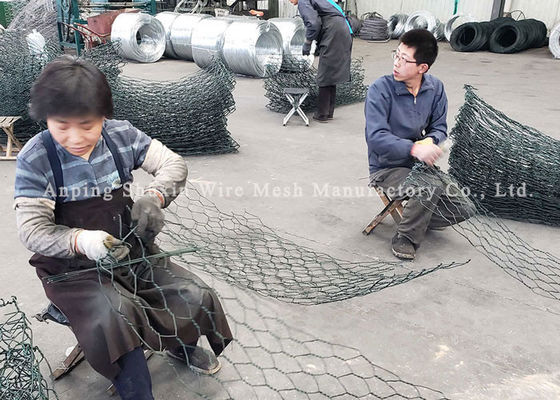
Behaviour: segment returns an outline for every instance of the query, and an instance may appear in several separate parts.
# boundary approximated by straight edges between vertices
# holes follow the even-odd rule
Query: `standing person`
[[[221,367],[216,357],[233,338],[217,294],[196,275],[164,258],[157,262],[142,262],[113,269],[109,276],[95,270],[78,274],[67,280],[48,282],[46,277],[95,267],[98,260],[140,259],[157,250],[152,242],[164,225],[163,208],[167,207],[185,187],[187,168],[183,158],[125,121],[112,120],[113,106],[111,90],[104,75],[91,63],[64,56],[47,65],[34,84],[31,92],[30,115],[37,120],[46,121],[48,129],[36,135],[26,144],[17,157],[15,184],[15,208],[19,235],[24,245],[35,253],[30,260],[42,282],[47,297],[66,316],[84,354],[93,369],[113,382],[122,399],[153,400],[150,374],[142,349],[142,343],[156,350],[167,350],[172,357],[179,358],[200,373],[213,374]],[[127,189],[136,168],[141,168],[155,177],[142,195],[134,203]],[[213,353],[196,345],[201,335],[208,337]]]
[[[397,49],[393,51],[393,74],[384,76],[378,79],[369,87],[365,105],[366,128],[365,133],[368,149],[370,184],[392,194],[392,199],[403,199],[410,192],[404,183],[415,162],[420,161],[432,166],[443,153],[439,146],[447,139],[447,99],[443,84],[439,79],[427,73],[431,66],[435,62],[438,52],[437,42],[432,33],[424,29],[415,29],[405,33],[401,38]],[[392,240],[391,248],[396,257],[404,259],[413,259],[428,229],[438,229],[464,220],[466,215],[473,215],[473,204],[455,187],[442,187],[442,182],[428,182],[434,191],[430,196],[423,192],[418,192],[408,199],[404,208],[402,219]],[[438,212],[436,214],[433,206],[437,206]],[[429,210],[426,205],[432,206]]]
[[[317,78],[317,83],[319,87],[318,102],[318,109],[312,118],[320,122],[326,122],[334,117],[334,111],[336,100],[336,85],[351,81],[350,73],[352,42],[353,32],[344,12],[334,0],[289,0],[293,4],[297,6],[306,28],[306,39],[302,51],[303,55],[309,55],[312,41],[316,39],[318,51],[320,57]]]

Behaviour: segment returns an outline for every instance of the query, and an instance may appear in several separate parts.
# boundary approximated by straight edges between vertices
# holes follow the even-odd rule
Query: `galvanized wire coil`
[[[189,61],[193,61],[192,42],[192,37],[194,28],[201,20],[212,17],[207,14],[180,14],[174,21],[170,29],[170,38],[173,50],[178,58]]]
[[[306,38],[305,34],[306,30],[303,20],[299,17],[293,18],[273,18],[268,20],[275,25],[281,33],[283,44],[283,57],[282,70],[289,70],[294,65],[293,60],[298,60],[298,70],[305,67],[309,68],[313,63],[314,59],[314,55],[304,56],[302,54],[302,48]]]
[[[560,23],[559,23],[551,30],[549,40],[549,48],[551,52],[555,58],[560,59]]]
[[[392,39],[397,39],[404,34],[406,22],[409,16],[405,14],[395,14],[390,16],[387,22],[388,32]]]
[[[162,56],[166,48],[165,31],[162,23],[157,19],[151,15],[139,13],[122,13],[114,20],[111,31],[111,41],[119,41],[119,51],[122,56],[131,60],[148,63],[158,61]]]
[[[425,29],[429,31],[434,35],[437,40],[442,40],[444,35],[442,23],[429,11],[421,10],[413,13],[409,16],[405,24],[405,32],[414,29]]]
[[[234,72],[240,74],[259,77],[263,77],[278,73],[282,64],[283,47],[282,36],[278,29],[274,24],[267,21],[257,20],[234,20],[227,29],[224,36],[223,51],[223,57],[229,68]]]
[[[448,42],[451,40],[451,36],[454,29],[459,26],[465,23],[470,22],[477,22],[477,19],[471,15],[455,14],[449,19],[445,25],[444,32],[445,37]]]
[[[225,62],[223,55],[223,48],[226,31],[233,22],[231,19],[217,18],[208,18],[199,21],[192,33],[191,41],[192,45],[192,56],[195,62],[199,67],[203,68],[211,64],[215,58]]]
[[[171,58],[179,58],[173,49],[170,34],[171,36],[171,27],[176,18],[181,14],[178,13],[166,11],[157,14],[156,17],[162,24],[164,28],[165,32],[166,45],[164,55]]]

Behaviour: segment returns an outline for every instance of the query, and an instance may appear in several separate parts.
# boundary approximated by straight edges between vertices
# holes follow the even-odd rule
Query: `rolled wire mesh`
[[[165,11],[166,12],[161,12],[156,15],[156,19],[158,19],[162,24],[164,28],[165,32],[165,36],[166,42],[164,56],[171,58],[178,58],[178,57],[173,48],[171,38],[171,26],[175,20],[180,14],[175,12]]]
[[[299,16],[294,18],[272,18],[268,20],[275,25],[281,33],[283,44],[283,55],[282,70],[288,70],[293,67],[295,60],[298,66],[309,67],[313,64],[314,59],[314,55],[304,56],[302,54],[303,45],[306,39],[305,33],[306,31],[303,21]]]
[[[151,15],[140,13],[122,13],[116,17],[112,25],[111,32],[111,41],[119,41],[119,50],[125,58],[139,62],[150,63],[158,61],[162,56],[166,48],[166,32],[161,22]]]
[[[560,23],[553,27],[553,28],[550,33],[549,42],[549,47],[550,51],[553,55],[555,58],[560,59]]]
[[[470,15],[456,14],[449,19],[445,25],[444,31],[444,35],[447,41],[451,41],[451,36],[456,27],[461,25],[467,22],[476,22],[476,18]]]
[[[57,394],[41,373],[41,365],[47,362],[38,347],[34,346],[32,332],[27,316],[19,309],[17,298],[13,297],[9,300],[0,298],[0,398],[7,400],[45,400],[58,399]]]
[[[237,21],[233,21],[227,29],[225,33],[223,45],[223,57],[228,67],[235,73],[258,77],[264,77],[278,73],[282,64],[283,49],[282,36],[280,32],[276,26],[268,21],[254,20],[241,20]]]
[[[12,18],[10,23],[6,28],[11,30],[26,31],[30,32],[34,29],[40,33],[48,40],[58,40],[57,21],[57,16],[54,0],[13,0],[8,2]]]
[[[394,14],[389,17],[387,23],[389,36],[393,39],[397,39],[405,33],[405,29],[406,23],[408,19],[408,15],[404,14]]]
[[[450,174],[462,185],[479,195],[479,203],[493,214],[499,217],[556,226],[560,224],[560,142],[536,130],[511,119],[482,100],[476,93],[474,88],[467,85],[464,104],[459,111],[456,124],[450,133],[454,143],[449,158]],[[527,194],[522,196],[496,196],[497,192],[504,193],[510,186]]]
[[[492,52],[506,54],[515,53],[532,48],[541,47],[546,44],[547,36],[547,29],[545,24],[541,21],[533,19],[526,19],[524,20],[505,22],[496,28],[492,33],[489,39],[489,50]]]
[[[413,13],[408,17],[404,28],[405,32],[414,29],[425,29],[431,32],[437,40],[442,40],[444,36],[443,27],[441,23],[433,14],[428,11],[422,10]]]
[[[473,205],[472,211],[450,206],[450,200],[443,203],[437,198],[421,197],[420,202],[426,209],[453,224],[451,228],[465,238],[476,250],[502,269],[509,275],[537,294],[549,298],[560,300],[560,259],[552,254],[545,251],[534,248],[519,236],[483,204],[482,192],[477,192],[475,187],[463,186],[450,175],[444,173],[437,168],[429,167],[423,164],[417,164],[407,178],[405,186],[415,187],[417,191],[433,191],[437,187],[443,188],[442,198],[452,191],[460,191],[468,196]],[[463,175],[467,174],[469,170],[466,170]],[[462,221],[459,225],[454,223]]]
[[[206,18],[211,18],[211,16],[207,14],[180,14],[171,26],[170,37],[173,49],[178,58],[189,61],[193,61],[192,40],[193,31],[196,25],[202,20]]]
[[[317,106],[317,100],[319,89],[316,79],[317,71],[315,67],[308,68],[306,63],[301,64],[295,59],[287,72],[282,71],[275,75],[271,76],[264,81],[264,86],[266,91],[265,95],[269,100],[266,107],[275,112],[286,113],[293,107],[283,93],[283,88],[305,88],[309,89],[309,94],[301,106],[303,110],[314,110]],[[337,105],[349,104],[364,101],[367,90],[367,86],[363,84],[364,78],[363,60],[359,59],[353,59],[351,63],[351,78],[350,82],[337,85],[336,100]]]
[[[232,19],[216,18],[209,18],[202,20],[198,23],[193,31],[191,39],[193,59],[198,66],[202,68],[207,66],[216,60],[224,61],[223,49],[226,31],[233,21]]]
[[[388,29],[388,23],[379,13],[373,12],[375,13],[367,13],[362,16],[362,23],[361,28],[359,32],[359,36],[361,40],[376,41],[388,41],[390,37]]]

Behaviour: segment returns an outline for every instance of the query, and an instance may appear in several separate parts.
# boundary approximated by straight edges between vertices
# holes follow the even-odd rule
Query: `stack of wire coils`
[[[364,14],[361,18],[362,22],[359,34],[360,39],[371,41],[388,41],[390,37],[388,30],[388,21],[384,19],[378,12]]]

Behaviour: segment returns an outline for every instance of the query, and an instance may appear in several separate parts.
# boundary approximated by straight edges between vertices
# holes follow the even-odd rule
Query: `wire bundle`
[[[194,61],[199,67],[203,68],[211,64],[214,59],[225,61],[223,55],[223,49],[226,31],[234,20],[221,18],[207,18],[198,23],[193,31],[191,39],[192,47],[192,54]]]
[[[547,29],[545,24],[541,21],[533,19],[527,19],[523,20],[505,22],[496,28],[491,35],[489,41],[489,49],[491,52],[504,54],[515,53],[531,48],[541,47],[546,44]]]
[[[549,41],[549,48],[551,52],[555,58],[560,59],[560,24],[559,22],[551,31]]]
[[[174,21],[170,28],[170,39],[172,46],[174,52],[179,59],[190,61],[194,61],[192,47],[192,37],[195,26],[202,20],[206,18],[211,18],[211,16],[207,14],[180,14]]]
[[[283,46],[282,35],[278,29],[274,24],[267,21],[248,19],[250,20],[234,20],[227,29],[224,36],[223,51],[223,57],[228,67],[235,73],[259,77],[265,77],[279,72],[282,64]]]
[[[405,14],[395,14],[390,16],[387,23],[389,36],[393,39],[397,39],[405,33],[405,28],[406,22],[409,16]]]
[[[476,18],[470,15],[455,14],[449,19],[445,25],[444,31],[444,35],[447,41],[451,41],[451,36],[454,29],[454,25],[459,26],[467,22],[476,22]]]
[[[138,13],[122,13],[114,20],[111,31],[111,40],[120,42],[119,49],[122,56],[135,61],[148,63],[158,61],[162,56],[166,48],[166,34],[163,24],[157,19],[148,14]]]
[[[451,35],[450,42],[451,47],[456,51],[465,52],[471,52],[484,50],[488,50],[489,46],[489,40],[492,33],[497,27],[507,22],[514,21],[511,17],[502,17],[486,22],[469,22],[461,25],[454,30]]]
[[[171,27],[176,18],[181,14],[178,13],[166,11],[157,14],[156,17],[162,24],[164,28],[165,32],[166,43],[164,55],[171,58],[178,58],[173,48],[171,40]]]
[[[305,34],[306,30],[303,21],[300,17],[293,18],[273,18],[269,20],[272,23],[278,28],[282,37],[283,45],[283,60],[281,69],[287,71],[293,64],[292,60],[297,60],[302,62],[301,66],[309,68],[313,63],[314,57],[313,55],[305,56],[302,55],[302,48],[306,38]]]
[[[386,41],[390,39],[388,28],[388,21],[384,19],[379,13],[375,12],[373,13],[367,13],[362,16],[362,23],[361,28],[359,32],[359,36],[361,40],[376,41]]]
[[[433,14],[428,11],[422,10],[414,12],[410,15],[406,21],[404,29],[406,32],[413,29],[425,29],[431,32],[437,40],[441,40],[444,38],[443,25]]]

